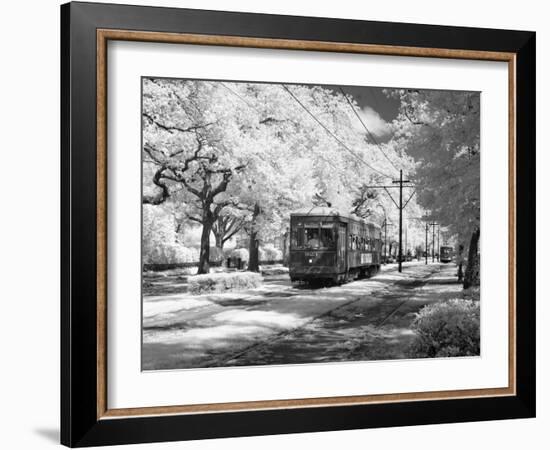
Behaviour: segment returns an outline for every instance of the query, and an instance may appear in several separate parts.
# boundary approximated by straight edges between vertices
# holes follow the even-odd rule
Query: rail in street
[[[406,358],[408,346],[414,335],[410,327],[416,313],[427,304],[461,296],[462,288],[456,281],[456,265],[426,264],[416,262],[404,264],[404,273],[398,273],[395,266],[388,266],[376,277],[356,281],[339,286],[313,288],[306,285],[291,284],[287,275],[267,277],[262,288],[242,292],[184,297],[189,294],[144,297],[143,368],[169,369],[176,368],[327,362],[347,360],[373,360]]]

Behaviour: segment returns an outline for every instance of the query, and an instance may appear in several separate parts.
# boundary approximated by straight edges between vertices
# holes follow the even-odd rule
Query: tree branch
[[[186,128],[183,128],[175,126],[170,126],[163,123],[154,118],[149,114],[143,111],[142,116],[158,127],[173,134],[174,131],[186,133],[190,132],[194,132],[200,129],[203,129],[214,124],[214,122],[207,123],[205,124],[193,125]]]
[[[242,219],[238,220],[235,218],[232,223],[228,228],[226,232],[227,233],[228,233],[222,240],[223,243],[230,239],[238,232],[243,228],[245,221]],[[232,231],[231,227],[233,227]]]
[[[409,115],[406,110],[406,108],[403,108],[402,111],[404,115],[413,125],[417,125],[422,126],[422,125],[429,126],[429,124],[425,122],[416,120],[413,120]]]
[[[154,175],[152,180],[155,185],[161,189],[161,191],[159,194],[152,196],[143,196],[142,201],[143,204],[159,205],[165,202],[168,198],[170,194],[167,185],[160,180],[163,178],[163,174],[166,169],[167,168],[163,166],[156,171]]]
[[[202,224],[202,219],[189,215],[187,215],[187,218],[192,221]]]

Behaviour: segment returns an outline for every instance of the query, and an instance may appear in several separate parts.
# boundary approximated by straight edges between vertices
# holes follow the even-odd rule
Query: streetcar
[[[341,214],[337,209],[323,207],[313,207],[294,212],[290,216],[290,229],[289,274],[292,281],[312,282],[319,281],[328,281],[336,283],[342,283],[355,279],[369,277],[378,272],[380,268],[382,243],[380,226],[352,215]]]
[[[448,263],[452,261],[453,247],[447,246],[441,246],[440,249],[440,262],[447,263]]]

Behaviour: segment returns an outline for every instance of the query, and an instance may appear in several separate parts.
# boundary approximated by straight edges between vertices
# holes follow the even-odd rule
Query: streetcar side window
[[[334,232],[332,224],[322,224],[320,232],[321,232],[320,237],[320,246],[323,248],[327,248],[329,249],[334,248],[335,242],[334,236]]]

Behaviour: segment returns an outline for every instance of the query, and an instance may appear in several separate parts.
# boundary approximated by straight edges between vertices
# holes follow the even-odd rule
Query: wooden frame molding
[[[97,419],[110,419],[135,416],[168,415],[246,411],[368,404],[508,396],[516,395],[516,192],[516,53],[504,52],[397,46],[300,40],[256,38],[199,34],[168,33],[109,29],[97,29],[97,221]],[[509,250],[509,387],[489,389],[481,389],[334,397],[223,403],[118,409],[109,409],[107,402],[107,284],[107,116],[107,44],[109,40],[245,47],[276,49],[355,53],[402,56],[483,60],[508,62],[509,80],[509,204],[508,240]]]

